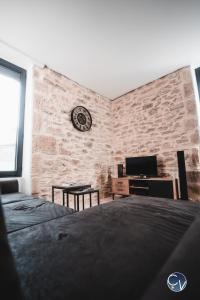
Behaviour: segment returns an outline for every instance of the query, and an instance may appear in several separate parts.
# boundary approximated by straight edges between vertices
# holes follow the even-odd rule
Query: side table
[[[67,191],[72,191],[80,189],[90,188],[92,186],[89,184],[83,184],[77,183],[77,184],[75,183],[71,184],[65,183],[67,184],[59,185],[53,185],[52,188],[52,202],[54,202],[54,195],[55,189],[58,189],[64,191],[62,192]],[[64,193],[63,194],[63,205],[65,204]]]
[[[64,194],[67,194],[67,207],[69,207],[69,195],[74,195],[74,209],[78,211],[79,211],[80,203],[79,204],[80,196],[82,196],[82,205],[83,211],[85,208],[85,200],[84,196],[88,194],[89,194],[90,207],[92,207],[92,195],[93,193],[97,193],[97,202],[98,206],[100,204],[99,191],[98,189],[86,188],[88,189],[81,190],[67,191],[63,191]]]

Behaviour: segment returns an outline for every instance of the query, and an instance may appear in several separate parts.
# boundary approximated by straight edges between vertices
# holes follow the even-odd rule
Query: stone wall
[[[186,67],[135,90],[113,101],[101,96],[90,90],[47,68],[34,68],[34,104],[32,170],[32,193],[51,199],[51,184],[60,184],[67,181],[76,181],[84,183],[91,183],[93,187],[101,188],[101,197],[109,195],[111,188],[111,174],[116,175],[117,163],[124,163],[126,157],[130,156],[157,155],[160,175],[169,175],[177,177],[177,167],[176,150],[185,150],[189,191],[189,195],[192,200],[200,200],[200,159],[199,153],[200,147],[198,126],[197,111],[190,68]],[[93,120],[93,125],[91,130],[87,132],[80,132],[74,128],[70,119],[70,112],[76,105],[82,105],[90,110]],[[56,198],[60,200],[60,193]]]
[[[139,88],[117,99],[112,102],[113,130],[114,162],[115,169],[114,173],[116,174],[116,167],[118,163],[124,163],[125,157],[134,156],[153,155],[157,155],[160,175],[169,175],[177,177],[177,163],[176,154],[177,150],[185,150],[189,192],[189,197],[194,200],[200,200],[200,185],[199,136],[197,112],[190,67],[186,67]]]
[[[51,185],[58,184],[69,181],[87,183],[91,183],[93,187],[97,187],[101,189],[101,196],[106,196],[110,191],[110,178],[112,162],[111,143],[111,103],[108,99],[97,94],[85,88],[63,76],[47,68],[35,68],[34,73],[34,103],[33,108],[34,112],[33,129],[32,166],[32,193],[46,198],[51,200]],[[74,128],[71,121],[70,114],[71,110],[78,105],[85,106],[91,113],[93,120],[93,124],[91,130],[87,132],[81,132]],[[60,193],[57,197],[60,201]]]

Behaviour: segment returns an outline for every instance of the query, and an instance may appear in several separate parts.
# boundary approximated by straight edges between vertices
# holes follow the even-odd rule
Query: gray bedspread
[[[90,300],[132,299],[136,300],[141,298],[148,287],[157,275],[185,234],[200,210],[200,205],[188,202],[135,196],[118,200],[74,214],[62,217],[9,234],[8,237],[19,275],[23,291],[27,300],[64,300],[85,299]]]

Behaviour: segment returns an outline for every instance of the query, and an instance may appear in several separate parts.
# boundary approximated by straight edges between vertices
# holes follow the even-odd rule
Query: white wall
[[[199,130],[200,132],[200,96],[198,90],[197,82],[196,78],[195,69],[200,67],[200,65],[191,65],[191,69],[193,82],[194,88],[195,97],[197,109],[198,118]]]
[[[1,42],[0,43],[0,58],[1,58],[19,66],[27,71],[26,93],[25,106],[25,112],[24,135],[23,159],[22,177],[17,179],[19,180],[20,191],[26,193],[31,194],[32,189],[31,184],[31,170],[32,148],[32,94],[33,90],[32,85],[33,80],[32,79],[33,63],[32,59],[28,57],[16,50]]]

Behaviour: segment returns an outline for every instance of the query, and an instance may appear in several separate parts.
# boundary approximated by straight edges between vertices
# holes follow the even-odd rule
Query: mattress
[[[141,299],[145,291],[154,279],[175,249],[193,222],[200,209],[200,205],[182,201],[135,196],[118,200],[89,209],[82,212],[62,217],[9,234],[8,238],[16,264],[24,294],[27,300],[49,300],[102,299],[135,299]]]

